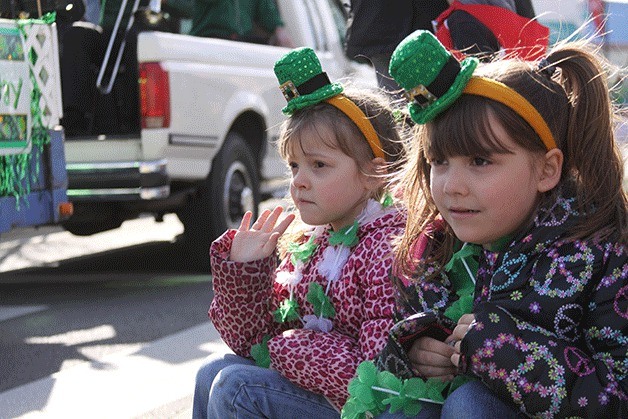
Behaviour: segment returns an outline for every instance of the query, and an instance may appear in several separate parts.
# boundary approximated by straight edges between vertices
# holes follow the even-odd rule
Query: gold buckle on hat
[[[438,98],[434,95],[423,85],[419,83],[419,85],[410,90],[405,92],[407,99],[417,104],[424,109],[428,107],[431,103],[435,102]]]
[[[294,84],[291,80],[289,80],[280,85],[280,89],[283,94],[283,95],[288,102],[293,99],[300,96],[299,92]]]

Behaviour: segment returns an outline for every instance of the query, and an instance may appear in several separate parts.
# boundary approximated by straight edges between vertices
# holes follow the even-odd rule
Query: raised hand
[[[457,325],[454,329],[451,335],[447,338],[446,342],[450,342],[453,346],[455,350],[451,357],[451,363],[457,367],[459,365],[461,340],[463,339],[471,326],[475,322],[475,318],[473,314],[464,314],[459,320]]]
[[[416,339],[408,353],[409,358],[417,374],[425,378],[438,378],[444,381],[452,380],[456,372],[456,368],[452,365],[451,358],[454,353],[454,348],[446,343],[433,338],[424,336]]]
[[[272,212],[268,209],[264,211],[251,227],[250,224],[252,216],[252,212],[246,212],[238,229],[233,239],[230,256],[230,261],[241,262],[247,262],[267,257],[273,253],[276,247],[279,238],[295,218],[295,214],[288,214],[278,225],[277,222],[283,211],[283,207],[277,206]]]

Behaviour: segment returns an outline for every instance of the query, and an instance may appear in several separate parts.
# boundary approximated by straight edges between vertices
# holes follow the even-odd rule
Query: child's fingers
[[[436,359],[440,359],[440,365],[447,365],[447,362],[442,360],[448,359],[453,352],[453,348],[446,343],[430,337],[420,337],[412,345],[408,353],[409,356],[419,363],[428,363],[426,357],[430,357],[432,360]]]
[[[269,216],[271,210],[267,209],[262,212],[262,213],[253,225],[252,228],[255,230],[260,230],[266,221]]]
[[[280,235],[284,233],[288,227],[292,222],[295,218],[295,214],[288,214],[280,223],[276,228],[275,226],[274,232],[278,232]]]
[[[462,317],[458,324],[454,329],[451,336],[447,339],[450,340],[460,341],[464,338],[471,327],[474,321],[473,315],[464,315],[466,316],[470,316],[471,321],[467,323],[462,321]],[[469,318],[465,319],[468,320]]]
[[[438,366],[418,364],[413,364],[413,369],[421,376],[428,378],[441,378],[451,376],[456,372],[454,367],[449,359],[447,359],[447,366]]]
[[[240,231],[248,231],[250,226],[250,222],[252,217],[252,212],[248,211],[246,211],[241,221],[241,223],[238,229]]]
[[[263,250],[265,254],[270,254],[273,252],[277,245],[278,240],[281,235],[281,234],[277,232],[273,232],[269,237],[267,241],[263,246]]]
[[[274,208],[265,221],[264,225],[261,227],[264,232],[269,232],[273,231],[274,228],[277,221],[279,217],[283,211],[283,208],[280,206],[278,206]]]
[[[458,322],[458,325],[465,324],[469,325],[475,321],[475,317],[474,314],[470,313],[471,314],[465,314],[461,316]]]

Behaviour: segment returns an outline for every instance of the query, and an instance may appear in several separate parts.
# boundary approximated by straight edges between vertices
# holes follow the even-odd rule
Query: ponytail
[[[626,237],[626,195],[623,189],[623,163],[621,153],[614,137],[615,120],[605,68],[598,55],[580,43],[566,43],[555,47],[546,58],[547,63],[560,69],[557,75],[553,77],[562,85],[569,101],[564,136],[560,137],[558,146],[564,153],[563,180],[574,179],[577,187],[578,207],[579,212],[587,215],[574,232],[574,238],[583,238],[597,233],[604,237],[617,232],[623,242]]]

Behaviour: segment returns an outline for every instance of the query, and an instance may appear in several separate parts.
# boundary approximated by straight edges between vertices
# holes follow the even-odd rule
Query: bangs
[[[323,145],[333,149],[340,149],[338,140],[332,126],[315,122],[315,118],[297,120],[293,120],[294,123],[288,125],[283,136],[283,140],[280,146],[280,156],[286,160],[289,156],[293,156],[298,148],[302,153],[307,154],[312,151],[310,148],[314,145]]]
[[[492,154],[504,154],[513,153],[498,138],[491,124],[490,115],[497,116],[493,120],[502,120],[503,105],[471,95],[462,95],[448,110],[440,115],[426,126],[427,133],[424,137],[426,155],[433,159],[441,160],[454,156],[488,156]]]

